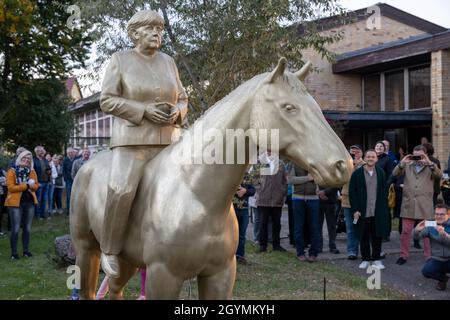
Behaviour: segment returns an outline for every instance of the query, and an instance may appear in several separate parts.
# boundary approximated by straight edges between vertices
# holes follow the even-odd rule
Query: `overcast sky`
[[[450,0],[386,0],[382,1],[372,0],[339,0],[342,6],[350,10],[355,10],[368,7],[377,3],[382,2],[417,16],[421,18],[442,26],[446,28],[450,28]]]

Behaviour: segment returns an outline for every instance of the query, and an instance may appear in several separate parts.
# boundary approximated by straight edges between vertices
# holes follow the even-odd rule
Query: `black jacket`
[[[395,167],[395,163],[394,162],[387,154],[383,153],[383,154],[378,156],[378,160],[376,164],[376,166],[384,170],[384,172],[387,180],[391,176],[392,172]]]

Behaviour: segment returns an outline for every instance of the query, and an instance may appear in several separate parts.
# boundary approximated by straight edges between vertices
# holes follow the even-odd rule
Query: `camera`
[[[422,157],[420,156],[411,156],[411,158],[410,159],[414,161],[417,161],[422,159]]]

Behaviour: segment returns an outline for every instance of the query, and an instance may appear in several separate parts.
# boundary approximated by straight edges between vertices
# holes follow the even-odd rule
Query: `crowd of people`
[[[254,224],[254,238],[258,253],[266,253],[271,242],[273,251],[286,252],[280,241],[282,208],[286,203],[288,208],[289,242],[296,250],[297,259],[302,262],[315,262],[324,249],[323,225],[326,221],[329,253],[340,254],[336,242],[339,220],[343,220],[347,241],[347,258],[356,261],[361,254],[359,268],[365,269],[371,265],[384,270],[382,245],[389,240],[392,229],[392,219],[399,219],[400,255],[396,263],[402,265],[408,262],[412,238],[417,249],[423,249],[426,262],[422,272],[424,276],[438,281],[437,289],[444,290],[449,279],[446,273],[450,271],[450,187],[448,171],[441,172],[440,161],[433,156],[434,148],[427,140],[415,147],[409,155],[403,147],[396,156],[390,149],[389,142],[385,140],[376,142],[374,148],[364,151],[360,145],[350,145],[349,152],[353,159],[353,173],[349,182],[341,188],[325,188],[315,183],[313,176],[302,168],[288,161],[284,161],[269,151],[260,156],[258,163],[249,168],[233,199],[233,203],[239,227],[239,240],[236,257],[238,263],[248,264],[245,252],[246,234],[250,215]],[[10,233],[11,260],[19,260],[18,249],[19,230],[22,226],[22,257],[33,257],[30,248],[30,234],[33,218],[48,219],[55,214],[69,214],[72,183],[78,171],[91,158],[89,149],[80,150],[68,147],[66,156],[47,153],[43,146],[36,146],[33,154],[21,146],[7,168],[0,168],[0,236],[4,236],[2,225],[4,213],[8,216],[7,222]],[[66,196],[64,209],[62,198],[64,192]]]
[[[410,155],[403,146],[396,155],[390,149],[390,143],[386,140],[376,142],[373,149],[364,151],[360,145],[353,145],[348,148],[353,160],[353,171],[350,181],[340,188],[325,188],[315,183],[313,176],[302,168],[288,161],[284,162],[269,151],[258,159],[258,164],[251,166],[233,198],[233,202],[239,226],[239,245],[236,253],[237,263],[249,264],[245,254],[246,233],[250,215],[254,223],[254,240],[258,253],[268,252],[268,243],[272,243],[273,251],[287,251],[281,246],[280,239],[282,208],[286,202],[288,209],[289,242],[296,250],[297,260],[315,263],[324,246],[322,229],[326,220],[329,253],[340,254],[336,244],[337,229],[344,229],[346,233],[348,260],[357,260],[360,253],[361,261],[357,267],[365,269],[372,265],[380,269],[385,269],[383,243],[390,241],[393,219],[398,219],[400,238],[400,255],[396,262],[400,266],[407,263],[410,253],[411,240],[414,240],[414,248],[423,249],[426,262],[423,271],[423,276],[438,280],[438,290],[444,290],[448,279],[445,273],[450,272],[450,223],[449,219],[450,192],[449,171],[442,172],[439,160],[433,157],[434,149],[427,139],[423,138],[420,145],[415,146]],[[262,168],[266,168],[270,173],[260,174]]]
[[[32,258],[30,250],[30,234],[33,219],[50,220],[52,215],[65,213],[69,216],[70,210],[70,199],[72,182],[81,166],[90,158],[90,149],[82,149],[81,155],[79,150],[71,147],[67,149],[67,156],[47,153],[43,146],[35,146],[34,155],[23,147],[17,148],[15,156],[6,168],[0,168],[0,237],[5,235],[2,228],[3,216],[7,213],[7,229],[10,233],[11,260],[21,259],[18,253],[18,240],[20,228],[22,227],[22,249],[23,257]],[[66,196],[66,203],[64,209],[62,198],[65,190]]]

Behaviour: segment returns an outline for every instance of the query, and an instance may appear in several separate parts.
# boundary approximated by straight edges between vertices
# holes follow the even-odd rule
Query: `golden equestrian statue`
[[[146,165],[129,215],[123,246],[118,256],[120,276],[109,280],[111,298],[120,299],[125,285],[136,272],[136,268],[145,266],[147,271],[146,294],[147,299],[177,299],[185,280],[197,277],[199,299],[231,299],[236,273],[235,254],[238,242],[238,227],[231,200],[248,166],[248,157],[245,164],[190,164],[177,161],[177,155],[191,147],[192,139],[183,139],[187,135],[193,133],[200,124],[205,132],[212,128],[223,133],[223,146],[226,142],[226,129],[279,129],[279,153],[311,172],[317,184],[324,186],[341,186],[349,180],[352,160],[344,145],[326,121],[318,104],[307,91],[302,82],[309,70],[309,63],[295,74],[286,70],[286,59],[282,58],[272,72],[259,75],[244,83],[215,105],[174,143],[163,149]],[[81,281],[80,298],[94,300],[99,272],[105,204],[108,192],[108,180],[113,152],[107,151],[99,154],[81,168],[74,181],[71,203],[70,230],[76,253],[76,264],[81,268]]]

